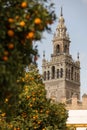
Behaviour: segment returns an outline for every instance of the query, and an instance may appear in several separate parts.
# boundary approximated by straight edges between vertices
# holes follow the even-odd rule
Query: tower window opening
[[[73,80],[73,66],[71,69],[71,80]]]
[[[52,66],[52,79],[56,78],[55,77],[55,66]]]
[[[66,78],[68,78],[68,71],[66,67]]]
[[[75,71],[75,82],[77,80],[76,73]]]
[[[59,78],[59,69],[57,69],[57,78]]]
[[[73,91],[72,93],[71,91],[71,98],[74,94]]]
[[[64,53],[68,52],[67,51],[67,45],[65,45],[64,49]]]
[[[70,70],[69,68],[68,75],[69,80],[70,78]]]
[[[44,80],[46,80],[46,70],[44,73]]]
[[[57,45],[56,48],[56,53],[60,53],[60,45]]]
[[[60,76],[62,79],[63,75],[63,69],[61,67],[60,72]]]
[[[48,70],[47,75],[48,81],[50,78],[50,72]]]
[[[79,81],[79,73],[77,73],[77,81]]]

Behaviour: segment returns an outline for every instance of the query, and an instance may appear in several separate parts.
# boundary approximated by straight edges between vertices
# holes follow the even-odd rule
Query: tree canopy
[[[29,66],[29,72],[26,72],[23,78],[22,76],[21,78],[16,82],[21,83],[21,91],[19,95],[17,100],[18,100],[16,105],[18,106],[16,108],[14,112],[14,107],[12,111],[13,112],[15,113],[12,113],[13,116],[10,120],[5,127],[11,130],[11,129],[20,130],[56,130],[65,130],[66,128],[67,112],[66,108],[65,110],[65,105],[60,103],[55,103],[51,100],[46,98],[46,92],[45,87],[42,81],[42,77],[38,72],[37,68],[33,65]],[[7,113],[5,114],[4,112],[1,114],[2,118],[7,116],[9,114]],[[10,98],[7,98],[7,104],[11,105],[13,104],[9,104],[9,102]],[[1,122],[2,124],[2,121]],[[5,123],[4,124],[5,126]]]
[[[42,38],[42,34],[45,30],[49,31],[50,30],[49,25],[53,23],[56,17],[54,12],[53,5],[50,0],[4,0],[0,0],[0,98],[3,102],[10,91],[16,93],[17,93],[16,89],[17,83],[16,81],[19,76],[23,74],[24,73],[22,73],[25,67],[36,60],[38,53],[38,49],[33,46],[34,42],[41,39]]]
[[[50,31],[51,31],[50,25],[54,22],[56,18],[53,6],[53,3],[49,0],[0,0],[0,129],[3,130],[56,130],[60,129],[65,130],[66,126],[67,112],[64,105],[62,104],[56,104],[52,102],[46,98],[46,94],[45,87],[42,81],[42,77],[38,72],[37,68],[32,65],[30,67],[30,63],[34,63],[36,59],[38,54],[38,50],[34,47],[35,41],[41,40],[42,39],[42,35],[45,30],[49,32]],[[28,66],[29,64],[29,72],[25,72],[24,70],[26,66]]]

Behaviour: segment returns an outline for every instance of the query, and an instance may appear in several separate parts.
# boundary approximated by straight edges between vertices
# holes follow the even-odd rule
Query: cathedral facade
[[[49,61],[48,62],[45,58],[45,52],[43,55],[42,66],[42,70],[44,81],[45,86],[47,93],[47,98],[49,98],[53,99],[58,102],[61,102],[61,100],[64,96],[67,100],[73,97],[71,96],[74,94],[76,94],[78,99],[80,99],[80,67],[79,54],[77,57],[77,61],[74,61],[71,54],[70,53],[70,42],[71,42],[68,34],[67,33],[67,29],[65,25],[65,20],[62,13],[62,8],[61,11],[57,28],[56,29],[53,39],[53,53],[51,55],[51,60]]]

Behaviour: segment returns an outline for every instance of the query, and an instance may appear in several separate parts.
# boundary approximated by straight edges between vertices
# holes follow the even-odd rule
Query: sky
[[[87,95],[87,0],[51,0],[55,5],[55,12],[58,18],[60,15],[61,5],[63,8],[63,16],[65,20],[65,24],[67,28],[67,32],[69,33],[70,41],[71,39],[70,48],[70,53],[75,61],[76,59],[77,61],[77,54],[79,51],[80,57],[80,61],[81,71],[80,69],[81,75],[80,74],[81,82],[81,94],[82,96],[85,92]],[[50,61],[50,56],[53,52],[53,44],[52,46],[53,35],[56,31],[56,30],[58,23],[58,19],[54,22],[51,28],[52,28],[52,32],[53,33],[49,34],[45,32],[43,35],[44,38],[43,39],[38,45],[39,55],[40,53],[40,58],[38,60],[38,67],[40,71],[41,74],[42,72],[42,66],[43,52],[45,49],[45,56],[48,61]]]

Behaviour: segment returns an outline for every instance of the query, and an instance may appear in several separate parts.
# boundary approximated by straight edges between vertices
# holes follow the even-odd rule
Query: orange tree
[[[18,77],[18,76],[22,75],[22,72],[26,66],[32,62],[34,62],[35,57],[38,55],[37,49],[33,47],[33,42],[41,39],[42,37],[42,32],[45,30],[50,31],[49,24],[52,24],[55,19],[55,14],[52,7],[53,7],[53,4],[49,1],[51,0],[4,0],[0,0],[0,106],[6,108],[8,108],[7,105],[8,100],[6,99],[10,98],[9,102],[16,102],[17,94],[19,91],[18,86],[16,81]],[[12,98],[12,96],[15,96],[15,98]]]
[[[11,121],[12,122],[6,123],[4,119],[4,123],[5,122],[3,125],[3,120],[1,120],[1,128],[6,128],[6,130],[41,130],[65,130],[66,128],[67,111],[66,110],[64,105],[60,103],[58,104],[53,103],[51,100],[47,99],[46,98],[46,93],[44,85],[42,81],[42,77],[41,76],[38,72],[37,68],[35,66],[31,65],[29,68],[29,72],[25,73],[24,77],[20,78],[20,80],[18,80],[19,85],[21,81],[21,92],[19,95],[19,99],[18,101],[16,113],[14,115]],[[5,113],[2,113],[1,115],[2,119],[3,117],[7,118],[6,117]]]

